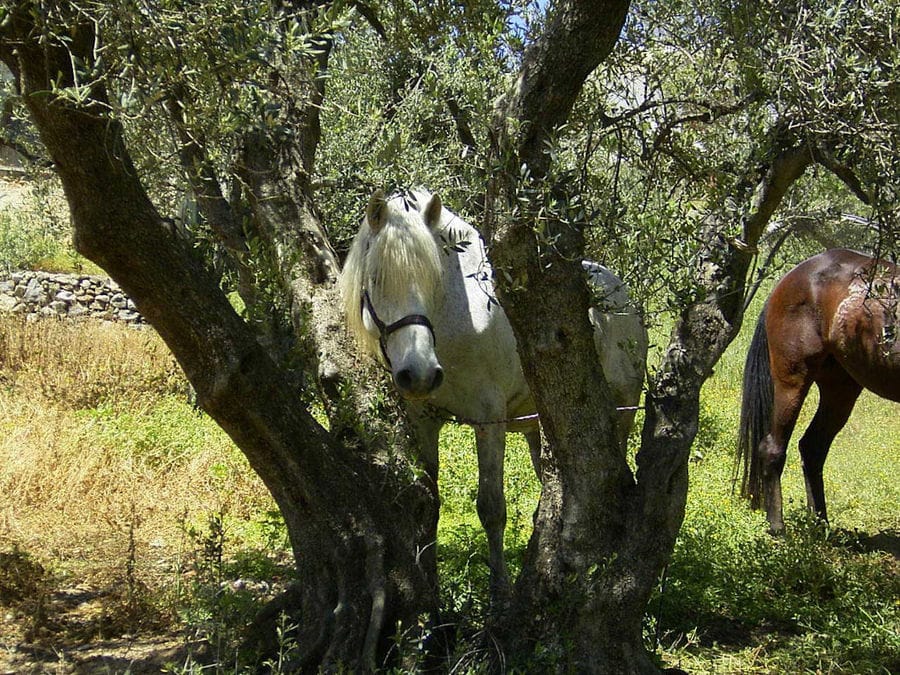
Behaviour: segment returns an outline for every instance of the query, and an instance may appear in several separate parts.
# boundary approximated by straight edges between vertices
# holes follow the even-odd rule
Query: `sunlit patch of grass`
[[[69,212],[57,176],[49,175],[18,180],[0,176],[0,265],[0,270],[5,271],[29,269],[51,272],[73,272],[91,274],[103,274],[102,270],[74,250],[69,225]]]
[[[61,321],[53,319],[29,321],[20,315],[0,314],[0,385],[29,392],[32,397],[41,397],[51,404],[75,410],[93,407],[109,402],[188,393],[187,383],[170,352],[157,334],[148,328],[138,329],[115,324],[92,321]]]
[[[477,515],[476,504],[478,484],[478,469],[474,435],[472,428],[448,423],[442,432],[440,443],[440,484],[441,504],[438,538],[438,553],[443,595],[447,609],[459,614],[470,614],[469,619],[480,620],[487,606],[488,573],[486,537]],[[507,526],[505,532],[505,545],[510,572],[514,579],[520,568],[522,556],[532,530],[532,518],[540,493],[540,486],[533,470],[527,444],[521,434],[507,434],[504,481],[507,504]]]
[[[475,507],[478,483],[478,469],[474,435],[470,427],[455,425],[447,425],[442,433],[440,447],[441,520],[445,521],[442,528],[462,523],[480,527]],[[540,493],[540,488],[532,466],[527,444],[521,434],[507,434],[504,474],[504,484],[508,505],[506,536],[508,546],[513,547],[525,545],[530,534],[532,515]]]
[[[815,390],[807,401],[790,446],[783,481],[788,532],[782,538],[770,538],[763,513],[753,512],[731,490],[731,472],[740,401],[740,381],[747,340],[743,334],[728,352],[703,391],[700,426],[690,471],[690,485],[685,521],[661,591],[648,609],[648,630],[668,664],[694,672],[772,673],[777,672],[896,672],[900,667],[900,563],[886,548],[896,553],[900,496],[898,445],[900,426],[896,405],[868,394],[862,396],[849,424],[836,440],[824,469],[830,516],[830,529],[816,522],[808,515],[803,477],[796,445],[818,404]]]
[[[858,549],[852,536],[823,528],[802,509],[789,510],[788,533],[780,539],[768,536],[763,515],[754,512],[728,491],[728,455],[712,452],[691,467],[692,483],[686,516],[662,589],[650,606],[647,629],[658,639],[667,663],[696,672],[894,672],[900,663],[900,614],[895,598],[900,597],[900,567],[892,555],[883,551],[865,552]]]

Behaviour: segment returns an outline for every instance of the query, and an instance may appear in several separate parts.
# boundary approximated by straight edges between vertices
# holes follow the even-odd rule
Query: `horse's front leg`
[[[823,468],[830,448],[835,437],[847,422],[862,388],[842,369],[837,365],[821,376],[818,385],[820,396],[817,410],[809,426],[800,441],[799,446],[806,486],[807,500],[809,508],[821,521],[828,522],[823,480]]]
[[[504,554],[504,533],[507,515],[503,484],[504,477],[505,425],[501,424],[475,426],[475,432],[479,470],[477,510],[481,523],[485,530],[488,544],[491,601],[492,609],[501,610],[507,603],[510,593],[510,584]]]
[[[433,516],[424,524],[424,540],[417,554],[419,564],[429,577],[437,582],[437,563],[436,546],[440,499],[438,486],[439,460],[438,448],[440,431],[443,425],[443,421],[426,415],[424,411],[410,406],[410,412],[416,437],[418,454],[417,460],[425,472],[427,488],[431,491],[438,506],[432,510]]]

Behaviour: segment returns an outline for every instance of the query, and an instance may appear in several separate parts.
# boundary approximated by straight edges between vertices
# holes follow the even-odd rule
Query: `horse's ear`
[[[440,197],[436,194],[434,194],[426,207],[424,214],[424,221],[429,228],[434,229],[439,225],[441,221],[442,203]]]
[[[381,189],[377,189],[370,198],[366,212],[366,220],[372,233],[377,233],[384,224],[386,216],[386,202],[384,193]]]

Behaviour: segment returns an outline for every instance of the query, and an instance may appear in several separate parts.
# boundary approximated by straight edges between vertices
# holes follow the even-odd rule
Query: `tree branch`
[[[470,126],[468,114],[460,107],[456,97],[451,96],[446,99],[447,105],[456,127],[460,140],[469,152],[474,153],[478,153],[478,146]]]
[[[852,168],[838,161],[825,146],[819,145],[813,150],[813,154],[815,161],[830,171],[849,188],[854,195],[866,205],[871,205],[872,201],[871,197],[866,191],[858,177],[855,173]]]
[[[516,120],[522,124],[518,137],[512,144],[517,150],[518,161],[526,163],[534,177],[539,178],[545,175],[548,165],[544,144],[551,133],[565,122],[586,78],[611,51],[619,35],[629,4],[628,0],[615,0],[603,2],[595,0],[572,0],[558,4],[549,24],[541,36],[527,48],[518,79],[506,103],[499,108],[500,119],[495,123],[495,127],[507,129],[506,119]]]
[[[648,389],[637,476],[641,507],[631,510],[634,542],[645,542],[651,549],[645,555],[659,555],[662,549],[656,548],[661,532],[654,523],[667,523],[665,534],[673,541],[682,520],[686,490],[688,453],[697,431],[700,389],[711,373],[713,367],[739,330],[743,317],[745,284],[762,233],[790,187],[799,179],[812,161],[810,150],[805,144],[781,150],[762,177],[754,199],[746,208],[741,240],[729,240],[717,234],[725,228],[714,218],[707,236],[709,247],[698,260],[699,300],[684,309],[677,321],[666,354]]]
[[[384,26],[380,20],[375,10],[367,3],[358,0],[354,0],[352,4],[362,17],[363,16],[379,37],[386,41],[388,40],[387,32]]]
[[[180,141],[179,156],[183,170],[198,202],[199,207],[210,227],[225,247],[239,259],[247,252],[246,240],[239,218],[236,218],[231,205],[222,192],[220,182],[208,158],[202,141],[188,129],[184,118],[183,109],[186,93],[182,87],[177,87],[175,92],[166,100],[166,108],[174,125]]]
[[[653,154],[668,140],[675,129],[690,123],[701,123],[708,124],[729,115],[735,114],[744,110],[753,103],[761,99],[761,94],[754,93],[737,102],[730,105],[726,105],[711,103],[691,102],[696,105],[707,109],[703,112],[684,116],[668,120],[663,124],[657,134],[651,149],[645,151],[645,158]]]

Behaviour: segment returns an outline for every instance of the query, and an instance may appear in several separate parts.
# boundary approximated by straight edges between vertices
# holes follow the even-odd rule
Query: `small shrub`
[[[32,220],[14,212],[0,211],[0,268],[4,271],[23,269],[37,269],[39,262],[62,257],[66,248],[57,232],[50,232],[30,221]]]
[[[39,563],[28,553],[14,545],[11,551],[0,551],[0,606],[13,606],[27,599],[37,597],[41,592],[46,580],[46,573],[43,566]]]

